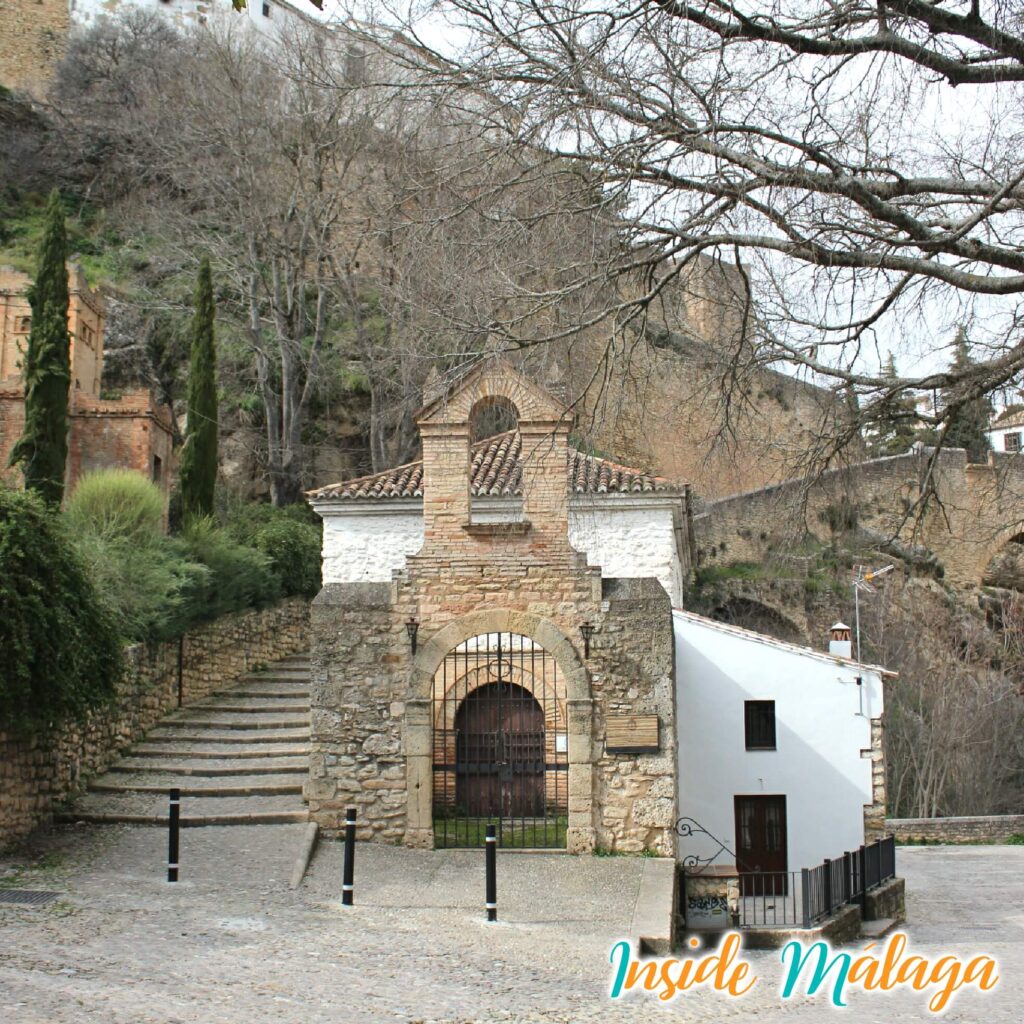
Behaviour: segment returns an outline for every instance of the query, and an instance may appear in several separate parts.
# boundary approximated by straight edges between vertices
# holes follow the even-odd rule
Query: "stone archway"
[[[768,635],[782,641],[802,645],[807,643],[806,631],[781,610],[761,600],[740,594],[730,596],[712,610],[709,617],[716,621],[734,625]]]
[[[990,547],[987,560],[984,565],[980,583],[985,586],[1024,591],[1024,524],[1019,524],[1001,532],[997,542]]]
[[[406,764],[407,804],[406,846],[434,847],[433,808],[433,694],[437,672],[450,652],[470,638],[491,633],[511,633],[527,637],[544,649],[557,665],[565,685],[568,773],[568,822],[565,847],[571,852],[589,852],[594,848],[595,832],[593,821],[593,712],[588,673],[574,646],[553,622],[531,613],[499,609],[468,614],[450,622],[433,634],[416,652],[410,674],[411,699],[406,702],[403,741]]]

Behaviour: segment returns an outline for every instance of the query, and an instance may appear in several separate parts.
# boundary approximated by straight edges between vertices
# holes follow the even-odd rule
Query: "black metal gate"
[[[507,632],[482,634],[465,641],[449,653],[435,675],[433,689],[433,807],[435,843],[438,847],[483,847],[487,823],[497,824],[499,846],[520,848],[562,848],[565,844],[568,798],[568,737],[564,684],[555,660],[529,637]]]

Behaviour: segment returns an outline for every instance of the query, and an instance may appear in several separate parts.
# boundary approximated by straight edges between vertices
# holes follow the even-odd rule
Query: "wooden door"
[[[456,801],[461,813],[471,817],[531,818],[544,816],[545,724],[542,708],[528,691],[515,684],[496,683],[478,687],[466,697],[456,715]]]
[[[736,853],[737,867],[741,875],[743,895],[784,895],[788,890],[788,875],[786,797],[779,795],[766,796],[735,796]]]

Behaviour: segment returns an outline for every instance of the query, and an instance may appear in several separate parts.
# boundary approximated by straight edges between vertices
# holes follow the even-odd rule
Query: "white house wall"
[[[682,605],[683,572],[676,543],[675,518],[672,505],[651,503],[646,508],[627,498],[619,503],[581,502],[570,507],[569,540],[576,549],[586,553],[589,564],[600,566],[606,577],[655,577],[662,583],[675,605]],[[368,505],[361,508],[350,502],[333,505],[314,503],[323,520],[323,583],[390,581],[395,570],[404,568],[406,556],[418,552],[424,540],[421,503],[410,501],[404,507]]]
[[[181,30],[201,23],[212,15],[219,17],[248,20],[258,30],[273,36],[278,34],[287,22],[300,19],[301,15],[287,5],[270,0],[265,9],[262,0],[249,0],[243,12],[234,12],[230,0],[71,0],[69,5],[72,23],[86,29],[102,18],[114,18],[131,10],[148,11],[161,17]],[[231,25],[238,24],[238,20],[225,23]]]
[[[679,814],[694,820],[712,836],[697,834],[679,839],[678,857],[682,860],[691,854],[706,859],[719,852],[718,839],[730,851],[720,853],[715,863],[735,864],[734,796],[739,795],[786,795],[789,870],[815,866],[827,856],[835,857],[864,843],[863,810],[872,800],[871,761],[860,753],[871,749],[870,720],[882,714],[882,684],[878,671],[766,640],[683,613],[675,613]],[[745,750],[744,705],[745,700],[775,700],[777,749],[773,751]]]

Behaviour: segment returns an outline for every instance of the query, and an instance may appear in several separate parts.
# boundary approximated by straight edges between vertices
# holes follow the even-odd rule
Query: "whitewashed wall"
[[[72,24],[87,28],[103,17],[114,18],[127,10],[143,10],[158,14],[182,30],[211,15],[245,19],[262,32],[275,35],[288,20],[302,17],[288,5],[272,0],[268,2],[268,13],[264,14],[263,0],[248,0],[246,9],[242,12],[233,12],[231,0],[147,0],[69,0]]]
[[[609,496],[570,505],[569,537],[574,548],[586,553],[589,564],[600,566],[606,577],[656,577],[663,585],[677,607],[682,604],[684,574],[677,545],[676,526],[680,512],[678,500],[637,499],[626,496]],[[323,519],[323,583],[389,581],[394,571],[403,567],[407,556],[419,550],[423,540],[422,510],[420,501],[389,501],[385,506],[372,502],[314,502],[314,507]],[[497,501],[490,514],[474,502],[474,515],[483,519],[509,512]]]
[[[677,544],[675,525],[679,507],[656,500],[611,495],[596,499],[582,498],[570,504],[569,538],[573,548],[586,553],[589,564],[600,566],[605,577],[616,578],[655,577],[662,583],[676,607],[683,607],[684,572]]]
[[[1019,424],[1014,426],[1005,426],[994,428],[988,432],[989,440],[993,450],[996,452],[1003,452],[1007,451],[1005,438],[1009,434],[1015,434],[1020,436],[1024,440],[1024,424]]]
[[[863,808],[872,801],[871,761],[860,753],[871,749],[870,720],[883,714],[882,680],[878,671],[805,650],[678,611],[674,614],[678,739],[678,802],[680,815],[693,818],[733,853],[721,853],[716,863],[733,864],[735,848],[734,795],[786,795],[789,870],[815,866],[827,856],[835,857],[863,843]],[[744,701],[764,699],[776,701],[776,751],[745,750]],[[698,835],[679,840],[679,860],[691,853],[706,859],[718,850],[710,837]]]

